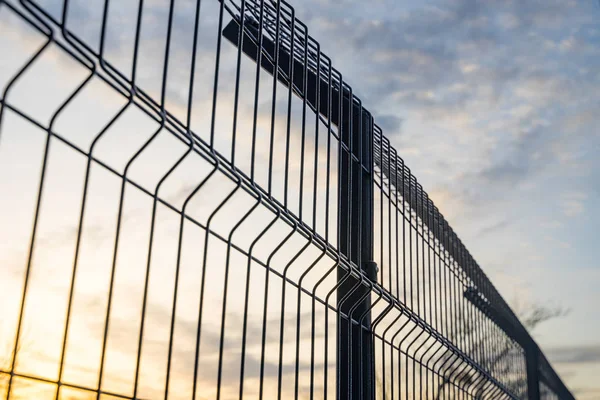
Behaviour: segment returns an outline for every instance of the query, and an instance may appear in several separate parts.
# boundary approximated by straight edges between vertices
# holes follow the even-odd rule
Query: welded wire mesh
[[[0,1],[0,194],[1,320],[0,331],[0,397],[5,398],[188,398],[400,399],[527,398],[530,393],[527,358],[530,337],[427,196],[372,118],[287,3],[271,1],[216,1],[82,0]],[[541,392],[573,397],[541,355]]]

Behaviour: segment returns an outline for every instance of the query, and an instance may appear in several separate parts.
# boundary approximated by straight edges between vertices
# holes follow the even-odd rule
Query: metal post
[[[371,261],[373,254],[373,190],[371,152],[373,133],[371,116],[354,103],[348,93],[344,93],[342,114],[341,137],[344,144],[349,147],[352,140],[352,152],[360,161],[353,160],[349,152],[343,151],[341,155],[340,238],[340,251],[364,271],[371,280],[376,281],[376,265]],[[367,315],[363,322],[363,327],[342,316],[338,320],[338,399],[374,399],[375,389],[372,364],[374,361],[372,336],[370,332],[371,317]],[[346,315],[354,308],[352,316],[355,320],[370,308],[370,289],[351,276],[340,285],[337,292],[338,304],[341,315]],[[347,270],[340,267],[338,271],[338,281],[346,277]],[[346,297],[345,301],[339,302]]]
[[[262,36],[262,50],[253,43],[258,42],[258,27],[254,21],[248,20],[241,51],[257,63],[260,50],[272,57],[261,57],[261,67],[272,74],[278,68],[278,79],[283,85],[306,89],[306,93],[294,88],[294,93],[305,100],[310,108],[329,119],[332,125],[338,126],[341,140],[353,153],[343,149],[341,153],[339,227],[340,239],[339,250],[363,270],[372,281],[376,280],[377,268],[373,260],[373,162],[372,158],[373,132],[372,116],[353,101],[351,94],[340,82],[330,89],[329,83],[304,64],[294,58],[283,44],[275,43],[266,36]],[[338,395],[340,399],[373,399],[375,395],[373,371],[374,356],[372,336],[370,332],[370,316],[366,314],[361,328],[357,323],[353,324],[346,318],[339,318],[337,331],[338,345],[337,363]],[[368,312],[371,303],[368,286],[358,285],[358,280],[352,277],[343,281],[337,291],[338,301],[346,296],[346,301],[338,304],[340,313],[345,316],[353,309],[354,320]],[[223,36],[236,46],[239,42],[240,22],[233,18],[223,31]],[[346,276],[347,270],[340,267],[337,272],[339,281]],[[278,60],[277,67],[269,60]],[[274,56],[278,48],[278,57]]]
[[[525,348],[526,358],[527,375],[528,397],[529,400],[540,400],[540,387],[539,382],[540,382],[538,361],[539,359],[539,350],[536,344],[531,340],[531,343]]]

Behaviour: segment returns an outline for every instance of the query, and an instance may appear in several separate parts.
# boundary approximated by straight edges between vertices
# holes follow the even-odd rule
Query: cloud
[[[581,214],[585,211],[585,202],[588,197],[587,194],[580,192],[570,192],[562,195],[561,198],[561,206],[563,213],[566,217],[573,217],[577,216]]]
[[[600,345],[578,345],[580,346],[547,348],[545,352],[551,362],[558,364],[600,363]]]
[[[584,400],[587,399],[591,400],[596,399],[600,396],[600,389],[596,388],[592,388],[587,387],[583,388],[576,388],[573,390],[573,394],[577,396],[577,398]]]
[[[387,114],[383,114],[385,115],[380,115],[375,117],[378,125],[380,127],[386,132],[388,136],[398,134],[401,132],[403,119],[395,115]]]
[[[431,144],[430,159],[457,158],[457,151],[468,151],[469,162],[464,163],[465,169],[453,162],[452,169],[461,169],[459,177],[470,171],[476,184],[502,184],[509,186],[527,180],[551,166],[557,144],[562,141],[561,108],[587,102],[580,94],[590,81],[572,74],[589,52],[580,50],[568,56],[543,47],[543,41],[561,42],[569,39],[573,30],[578,32],[577,38],[585,42],[586,22],[591,22],[584,7],[574,2],[557,1],[545,2],[501,2],[482,5],[470,0],[438,1],[433,6],[419,7],[376,15],[347,12],[330,5],[298,4],[299,16],[308,15],[308,25],[325,50],[334,39],[344,37],[344,48],[332,47],[331,55],[336,65],[344,65],[343,73],[370,109],[383,116],[381,125],[401,150],[418,140]],[[434,143],[452,139],[465,146],[454,146],[452,154]],[[402,138],[394,137],[396,120],[388,120],[388,114],[402,118]],[[359,7],[359,2],[344,5],[344,9]],[[382,9],[393,9],[391,2],[383,2]],[[419,172],[418,165],[411,163],[413,170]],[[568,29],[579,23],[583,24],[577,29]],[[312,6],[322,12],[308,11]],[[458,119],[464,113],[468,118]]]
[[[480,230],[478,234],[481,235],[485,235],[496,232],[497,231],[501,231],[503,230],[512,223],[511,219],[507,218],[503,219],[502,219],[495,222],[490,225],[486,226],[481,229]]]
[[[562,161],[565,171],[572,168],[573,153],[584,159],[590,148],[590,132],[597,131],[596,109],[600,102],[597,96],[599,58],[595,55],[590,26],[599,15],[572,1],[511,1],[482,4],[472,0],[452,0],[425,6],[382,1],[381,12],[363,11],[364,3],[360,1],[324,4],[320,1],[296,2],[298,13],[364,102],[365,106],[376,115],[376,121],[399,149],[413,171],[431,188],[431,196],[446,214],[476,222],[479,234],[507,232],[520,206],[529,204],[520,187],[537,183],[542,187],[550,187],[539,178]],[[161,41],[167,18],[166,7],[154,7],[157,3],[149,3],[145,30],[141,82],[155,87],[159,81],[165,45]],[[174,43],[167,97],[180,105],[187,102],[186,88],[188,61],[184,54],[190,47],[189,37]],[[586,194],[573,189],[552,203],[568,218],[585,212]],[[597,349],[558,349],[555,354],[563,363],[592,362],[598,358]],[[178,3],[174,37],[186,37],[192,23],[188,3]],[[113,35],[109,46],[113,54],[132,56],[125,31]],[[199,54],[199,65],[208,65],[197,81],[211,84],[214,46]],[[204,352],[215,352],[219,336],[207,326]],[[76,29],[78,19],[88,19],[90,15],[76,8],[70,17]],[[223,72],[232,73],[232,52],[221,60]],[[214,35],[216,31],[215,18],[208,18],[204,27]],[[234,376],[239,364],[229,359],[227,376]],[[551,199],[552,194],[534,190],[532,198]],[[235,81],[222,79],[220,90],[229,91]],[[248,356],[249,374],[255,374],[257,360]],[[181,334],[194,339],[196,327],[192,326]],[[592,159],[586,173],[593,174],[598,164]],[[285,110],[277,105],[277,120],[285,118]],[[183,360],[189,349],[176,347],[176,351]],[[98,229],[91,232],[99,239],[106,233]],[[270,119],[266,107],[258,119]],[[211,11],[203,10],[203,16],[214,16],[214,6]],[[515,257],[509,261],[519,267],[519,259]],[[250,327],[254,338],[260,332]],[[206,112],[208,103],[199,100]]]

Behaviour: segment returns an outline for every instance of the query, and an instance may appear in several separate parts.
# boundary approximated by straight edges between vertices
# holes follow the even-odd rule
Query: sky
[[[536,328],[532,334],[577,398],[599,398],[600,386],[595,378],[600,374],[600,265],[596,255],[600,205],[600,3],[591,0],[497,1],[323,1],[301,1],[294,4],[299,18],[303,20],[361,99],[374,114],[376,121],[495,285],[516,310],[539,304],[570,309],[569,315],[548,322]]]
[[[600,372],[600,293],[600,266],[594,255],[600,193],[600,131],[597,114],[600,103],[600,4],[593,1],[525,1],[480,2],[464,0],[427,2],[405,1],[342,1],[309,0],[292,3],[297,14],[366,107],[496,287],[517,312],[539,304],[567,309],[569,314],[538,326],[532,334],[575,396],[594,400],[600,393],[596,377]],[[50,297],[62,303],[70,271],[52,260],[72,259],[85,163],[55,143],[49,179],[62,190],[48,196],[46,218],[40,228],[42,250],[35,294],[28,307],[43,307]],[[0,138],[2,159],[16,175],[3,174],[0,187],[23,193],[22,197],[4,198],[3,217],[15,229],[2,230],[5,260],[21,259],[25,256],[31,207],[43,144],[43,135],[14,116],[7,116],[3,130],[31,135]],[[22,109],[48,122],[63,97],[87,76],[59,51],[50,51],[34,72],[11,93],[11,101]],[[105,292],[112,248],[109,238],[116,226],[112,223],[87,225],[81,259],[86,260],[78,290],[82,303],[74,330],[98,327],[102,320],[85,316],[105,303],[92,295]],[[56,129],[85,148],[109,117],[126,104],[96,81],[56,121]],[[128,267],[121,281],[122,301],[142,295],[137,278],[145,266],[140,259],[146,250],[148,218],[153,202],[129,193],[127,221],[133,225],[119,256]],[[122,170],[130,153],[158,128],[128,110],[95,149],[97,156]],[[161,49],[165,26],[165,3],[151,1],[146,16],[139,82],[157,97],[160,93]],[[190,77],[186,52],[191,40],[190,2],[182,2],[175,31],[182,45],[174,47],[165,104],[178,115],[185,116],[186,83]],[[161,133],[130,173],[152,191],[164,168],[185,152],[185,147]],[[22,27],[3,10],[0,15],[6,34],[2,42],[15,57],[0,61],[1,86],[42,38],[22,34]],[[89,211],[91,221],[108,221],[117,211],[120,181],[93,169]],[[210,170],[210,166],[189,159],[188,173],[180,170],[164,184],[163,195],[179,205]],[[99,1],[87,3],[72,1],[71,26],[88,39],[98,34]],[[176,250],[177,218],[164,211],[155,259],[172,260]],[[133,37],[133,28],[110,33],[106,51],[119,66],[127,68],[131,63],[126,50]],[[211,190],[235,190],[227,181],[211,180],[214,187],[190,204],[190,213],[207,222],[208,212],[220,199]],[[153,305],[170,302],[172,273],[159,268],[154,277]],[[228,130],[231,123],[232,80],[224,79],[220,90],[229,94],[219,106],[217,132]],[[192,123],[199,132],[208,132],[210,96],[196,99]],[[251,200],[240,199],[225,210],[229,217],[215,223],[226,234],[235,215],[242,215]],[[114,388],[128,387],[126,382],[119,383],[119,364],[131,366],[132,358],[114,351],[111,377]],[[114,315],[125,331],[134,333],[134,306]],[[184,308],[180,318],[183,342],[193,341],[193,329],[185,324],[197,310]],[[4,283],[4,300],[16,301],[20,270]],[[258,214],[239,230],[246,233],[267,225],[270,214]],[[58,355],[56,350],[30,368],[52,372]],[[33,319],[31,323],[49,326],[64,314],[58,310]],[[259,137],[268,138],[269,107],[259,114]],[[198,67],[197,79],[208,93],[212,79],[210,69]],[[247,162],[248,135],[239,134],[239,165]],[[215,36],[214,10],[205,13],[204,34]],[[226,152],[234,147],[230,138],[217,135],[215,147]],[[114,18],[126,18],[137,2],[123,2]],[[185,294],[197,293],[195,271],[190,268]],[[298,160],[292,160],[293,192],[299,191]],[[59,323],[44,339],[58,345],[61,335]],[[214,285],[208,292],[218,304],[222,287]],[[250,121],[252,108],[240,109],[240,121]],[[214,353],[216,332],[204,339]],[[33,352],[51,347],[44,341],[32,345]],[[89,386],[94,386],[95,373],[89,360]],[[166,311],[159,307],[148,313],[158,319]],[[268,255],[269,245],[257,246],[257,253]],[[60,2],[46,1],[42,3],[53,11]],[[322,150],[322,143],[308,150],[310,156]],[[283,151],[276,151],[275,165],[281,165]],[[156,330],[155,343],[169,332]],[[258,180],[265,184],[264,168],[258,170]],[[265,153],[258,153],[263,167],[269,159]],[[233,61],[233,52],[224,55],[224,64]],[[252,72],[244,72],[242,82],[252,79]],[[68,354],[77,354],[78,344],[74,343]],[[14,304],[5,301],[4,306],[14,313]],[[181,366],[190,362],[181,351]],[[310,205],[304,204],[305,216],[311,215]],[[244,287],[234,285],[232,291],[242,293]],[[155,351],[164,356],[164,342]],[[286,125],[277,118],[278,132]],[[120,346],[126,348],[129,342],[121,338]],[[188,234],[204,239],[200,231]],[[136,137],[131,127],[143,133]],[[282,182],[281,170],[275,178]],[[259,282],[253,290],[263,290]],[[241,308],[241,297],[234,302]]]

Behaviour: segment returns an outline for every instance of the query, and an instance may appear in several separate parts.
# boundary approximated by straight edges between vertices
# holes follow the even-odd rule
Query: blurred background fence
[[[573,399],[524,327],[445,220],[363,104],[287,3],[268,0],[70,0],[0,1],[0,261],[1,265],[0,390],[1,398],[72,399],[102,398],[267,399]]]

